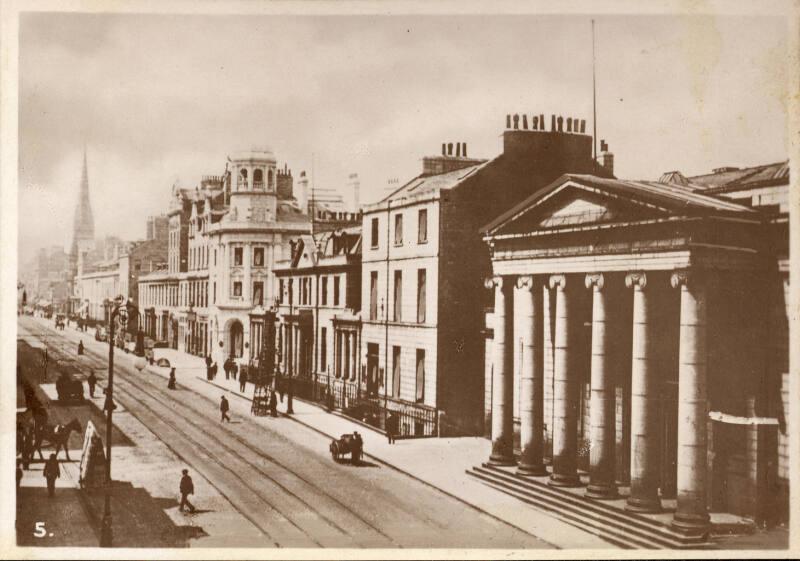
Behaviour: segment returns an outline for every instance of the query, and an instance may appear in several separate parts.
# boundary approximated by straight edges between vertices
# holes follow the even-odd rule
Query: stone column
[[[569,325],[570,299],[566,290],[566,276],[553,274],[550,278],[550,288],[556,290],[553,408],[553,448],[552,471],[549,484],[556,486],[580,486],[580,480],[577,473],[577,395],[574,368],[574,358],[569,354],[576,351],[573,338],[574,328]]]
[[[657,343],[652,336],[652,327],[649,323],[651,314],[649,296],[646,290],[647,278],[644,273],[630,273],[625,278],[626,286],[633,289],[633,316],[631,394],[631,452],[630,495],[627,501],[627,509],[639,512],[660,512],[661,506],[658,491],[660,465],[658,465],[659,443],[659,425],[658,421],[659,401],[657,370],[653,348]]]
[[[706,303],[705,288],[696,273],[678,272],[671,276],[672,287],[681,289],[680,314],[678,393],[678,436],[677,507],[672,524],[675,528],[689,532],[704,533],[709,527],[709,516],[706,509],[707,449],[707,425],[708,419],[706,385]]]
[[[615,498],[617,494],[615,479],[615,389],[611,373],[610,352],[611,336],[607,336],[606,303],[606,294],[603,274],[588,274],[585,280],[586,287],[592,290],[591,376],[590,427],[590,483],[587,488],[586,496],[601,499]]]
[[[510,279],[498,276],[486,281],[487,288],[494,288],[495,294],[494,321],[494,350],[493,354],[494,372],[492,384],[492,450],[489,463],[495,465],[511,465],[515,464],[513,452],[513,295]]]
[[[522,475],[546,475],[547,471],[543,462],[543,380],[544,376],[543,353],[543,299],[541,283],[532,276],[522,276],[517,279],[516,285],[518,290],[515,296],[515,307],[521,315],[522,356],[520,378],[520,430],[521,454],[518,473]]]

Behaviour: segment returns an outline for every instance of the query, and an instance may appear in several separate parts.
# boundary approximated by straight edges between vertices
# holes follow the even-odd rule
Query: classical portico
[[[564,176],[485,228],[485,238],[492,248],[493,275],[485,285],[495,292],[492,327],[491,422],[492,448],[489,463],[518,466],[518,474],[525,476],[549,475],[548,485],[566,487],[586,486],[585,496],[590,499],[617,499],[623,487],[627,510],[645,513],[661,512],[663,499],[675,505],[673,527],[688,532],[704,532],[709,522],[708,507],[713,493],[709,411],[709,336],[725,337],[725,310],[742,305],[738,295],[746,293],[760,266],[757,222],[751,209],[673,186],[602,179],[589,176]],[[751,373],[727,360],[716,366],[715,379],[745,379]],[[519,453],[515,452],[515,425],[518,421]],[[710,312],[708,293],[715,294]],[[708,329],[709,312],[716,320]],[[715,354],[725,349],[716,341]]]

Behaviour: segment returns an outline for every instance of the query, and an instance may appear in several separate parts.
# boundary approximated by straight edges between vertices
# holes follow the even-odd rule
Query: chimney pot
[[[462,153],[465,158],[467,157],[467,145],[466,141],[463,145]]]
[[[562,116],[558,116],[557,121],[557,128],[558,132],[563,132],[563,118]]]
[[[516,113],[513,117],[513,126],[514,130],[518,130],[519,128],[519,115],[517,114]]]
[[[556,120],[556,116],[553,114],[551,114],[551,130],[552,132],[556,132],[557,130]]]
[[[461,143],[459,142],[460,143],[456,143],[456,155],[457,157],[461,157]]]
[[[511,115],[509,114],[507,114],[506,119],[506,129],[511,129]]]
[[[539,126],[539,121],[538,116],[534,116],[536,115],[532,116],[532,129],[534,130],[538,130]]]
[[[523,124],[523,128],[524,130],[528,130],[528,123],[527,114],[523,114],[522,119]]]
[[[446,156],[446,143],[442,143],[442,156]]]
[[[571,117],[568,117],[567,120],[567,132],[572,132],[572,123],[573,121]]]
[[[539,115],[540,130],[544,131],[545,130],[545,126],[544,115],[542,114]]]
[[[448,149],[448,156],[452,156],[453,152],[453,143],[448,143],[447,147]]]
[[[580,131],[582,134],[585,133],[586,120],[582,119],[580,122]]]

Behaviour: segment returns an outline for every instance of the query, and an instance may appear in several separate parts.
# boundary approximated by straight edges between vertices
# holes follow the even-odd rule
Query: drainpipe
[[[391,213],[390,215],[391,200],[387,200],[387,223],[386,230],[387,234],[386,259],[386,282],[384,315],[385,331],[384,358],[384,426],[385,427],[388,415],[388,325],[389,290],[390,280],[390,267],[389,263],[390,251],[390,231]]]

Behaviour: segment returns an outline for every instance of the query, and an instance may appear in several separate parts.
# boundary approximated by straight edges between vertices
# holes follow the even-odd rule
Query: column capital
[[[673,288],[679,288],[684,286],[689,287],[695,287],[702,282],[702,276],[700,272],[695,270],[690,270],[681,270],[673,272],[670,278],[670,283]]]
[[[533,275],[522,275],[517,277],[515,285],[517,289],[527,289],[529,290],[533,288],[534,284],[534,280]]]
[[[549,287],[552,289],[557,287],[563,290],[566,286],[566,276],[562,274],[557,274],[549,276]]]
[[[628,288],[636,288],[645,289],[647,282],[647,278],[645,272],[633,272],[627,274],[625,278],[625,283]]]
[[[585,280],[586,289],[590,289],[594,288],[597,292],[603,290],[604,286],[604,275],[601,273],[592,273],[586,275]]]
[[[484,280],[484,284],[485,288],[489,289],[498,288],[502,290],[504,287],[504,282],[502,276],[497,275],[497,276],[488,277]]]

